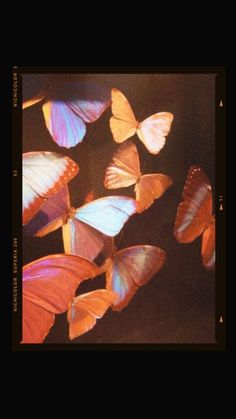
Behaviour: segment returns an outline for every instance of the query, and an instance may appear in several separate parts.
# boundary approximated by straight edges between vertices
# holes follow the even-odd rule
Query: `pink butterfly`
[[[39,92],[39,94],[23,103],[23,109],[35,104],[44,99],[44,103],[42,107],[46,126],[55,142],[62,147],[70,148],[75,146],[82,141],[86,133],[86,127],[85,123],[90,123],[95,122],[110,105],[110,90],[103,86],[98,86],[91,83],[65,83],[61,86],[57,87],[56,91],[45,94],[45,92]]]

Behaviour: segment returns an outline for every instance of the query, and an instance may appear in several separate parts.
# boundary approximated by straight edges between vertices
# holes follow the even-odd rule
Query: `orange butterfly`
[[[178,242],[183,243],[189,243],[202,234],[202,246],[201,251],[203,264],[206,269],[214,269],[215,265],[215,217],[212,213],[213,208],[212,197],[212,190],[208,178],[201,168],[193,165],[189,170],[183,193],[183,202],[181,202],[178,208],[174,230],[174,235]]]
[[[23,267],[23,338],[21,343],[42,343],[46,337],[54,323],[56,314],[66,312],[71,301],[78,286],[81,282],[98,274],[98,269],[95,264],[80,257],[71,255],[61,254],[56,254],[44,257],[30,263]]]
[[[29,152],[23,154],[23,224],[27,224],[30,220],[39,210],[48,198],[63,188],[71,179],[75,177],[79,170],[79,166],[71,159],[65,156],[61,156],[60,154],[51,152]]]
[[[100,289],[75,297],[69,306],[67,317],[69,324],[69,336],[70,340],[71,340],[87,332],[93,328],[96,324],[96,320],[102,317],[117,297],[116,293],[105,289]]]
[[[117,296],[112,305],[112,309],[115,311],[119,311],[126,307],[137,291],[139,287],[144,285],[157,273],[158,273],[163,266],[166,256],[165,251],[158,247],[149,245],[136,245],[118,251],[114,251],[113,255],[105,260],[104,264],[100,268],[100,274],[106,272],[106,288],[110,291],[116,292]]]
[[[119,146],[112,159],[112,163],[107,167],[105,175],[104,186],[109,189],[115,189],[129,186],[135,184],[136,199],[140,204],[139,213],[151,206],[154,200],[161,197],[164,192],[171,186],[172,182],[171,178],[163,174],[152,174],[142,175],[140,169],[140,163],[137,149],[134,143],[128,140],[126,143]]]
[[[115,141],[119,143],[123,142],[134,135],[136,133],[149,152],[153,154],[158,154],[163,147],[166,141],[165,137],[168,135],[173,119],[173,114],[166,112],[157,113],[153,115],[141,122],[138,122],[135,117],[130,105],[124,94],[114,87],[111,92],[112,104],[111,106],[113,115],[110,119],[110,127]]]

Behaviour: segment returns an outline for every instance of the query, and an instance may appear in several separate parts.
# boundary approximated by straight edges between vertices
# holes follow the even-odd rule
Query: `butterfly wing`
[[[71,83],[65,83],[58,87],[51,93],[50,98],[43,106],[43,111],[46,125],[54,141],[60,146],[68,148],[73,147],[82,141],[86,132],[86,128],[85,121],[90,123],[96,121],[110,104],[109,89],[104,86],[98,86],[91,83]]]
[[[116,249],[114,237],[104,236],[104,241],[103,239],[104,244],[102,250],[102,255],[106,258],[110,258],[115,253]],[[102,271],[101,273],[103,273]]]
[[[60,190],[64,186],[78,173],[79,169],[78,165],[74,161],[67,157],[64,157],[56,153],[48,152],[32,152],[23,154],[23,224],[27,224],[29,221],[36,213],[47,198]]]
[[[83,206],[76,211],[75,216],[76,219],[94,228],[104,234],[108,236],[112,237],[118,234],[131,215],[132,215],[137,211],[139,204],[133,199],[128,197],[122,196],[109,196],[107,197],[101,198],[93,201]]]
[[[105,175],[104,186],[109,189],[114,189],[123,187],[127,187],[136,183],[141,174],[140,171],[139,157],[138,154],[137,149],[134,143],[130,141],[126,141],[125,143],[119,146],[112,159],[112,163],[107,167]]]
[[[62,147],[69,148],[73,147],[80,143],[84,137],[86,132],[86,127],[84,122],[71,108],[66,102],[60,101],[52,101],[48,100],[50,101],[45,102],[42,108],[46,125],[53,139],[58,145]]]
[[[102,318],[107,310],[115,300],[116,296],[114,292],[103,289],[93,291],[79,296],[75,298],[69,307],[67,316],[69,324],[69,336],[71,340],[89,331],[95,326],[97,319]]]
[[[106,289],[116,292],[118,296],[112,306],[113,310],[118,311],[122,310],[130,301],[138,289],[138,287],[146,284],[163,266],[165,259],[165,251],[155,246],[143,245],[136,245],[117,252],[114,257],[107,259],[106,284]]]
[[[147,175],[143,175],[140,179],[135,186],[136,198],[137,201],[140,202],[140,206],[139,213],[146,209],[150,207],[154,200],[160,198],[167,189],[171,186],[172,182],[171,178],[163,174],[149,174]]]
[[[180,203],[177,213],[174,230],[174,235],[178,242],[185,243],[191,242],[202,233],[211,220],[212,216],[212,193],[209,181],[202,169],[196,166],[192,166],[189,170],[183,193],[183,197],[184,201]]]
[[[165,143],[166,139],[165,138],[168,134],[170,130],[171,124],[173,120],[173,114],[166,112],[161,112],[151,116],[140,123],[137,130],[137,134],[143,143],[150,153],[154,154],[158,154],[163,147]]]
[[[87,100],[73,100],[75,101],[71,101],[67,102],[68,106],[84,121],[88,123],[91,123],[97,120],[107,108],[110,104],[110,101],[101,101],[95,100],[97,101]]]
[[[111,107],[113,116],[110,119],[110,125],[111,131],[113,135],[114,140],[119,143],[123,142],[134,135],[139,124],[135,117],[130,105],[128,101],[124,95],[117,88],[113,88],[111,93],[112,103]]]
[[[103,234],[86,224],[75,218],[69,218],[67,223],[63,225],[62,229],[63,233],[63,237],[64,249],[66,253],[77,255],[85,258],[89,260],[94,260],[101,251],[104,245],[103,238]]]
[[[42,237],[59,228],[66,222],[68,209],[70,208],[70,203],[68,186],[66,185],[57,193],[48,198],[37,213],[24,228],[24,233],[31,236]]]
[[[23,304],[22,306],[23,310],[22,325],[23,339],[21,343],[42,343],[45,339],[49,332],[55,321],[55,314],[52,313],[33,303],[29,300],[23,296]]]
[[[201,252],[202,256],[203,264],[206,269],[210,270],[215,268],[215,220],[204,230],[202,238],[202,245]]]
[[[76,289],[81,281],[97,275],[98,269],[96,265],[82,258],[70,255],[60,254],[47,256],[30,263],[23,267],[23,335],[23,339],[22,343],[38,343],[38,339],[44,339],[54,321],[54,314],[66,311],[69,303],[73,298]],[[34,329],[38,329],[38,334]],[[37,342],[33,341],[37,338]]]

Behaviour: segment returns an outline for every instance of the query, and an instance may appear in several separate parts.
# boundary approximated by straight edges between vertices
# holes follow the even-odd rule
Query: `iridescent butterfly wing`
[[[30,221],[27,225],[25,225],[23,230],[25,234],[31,236],[42,237],[56,230],[61,227],[67,221],[69,208],[70,208],[70,202],[68,186],[67,185],[61,189],[61,190],[50,197],[45,202],[37,213]],[[70,253],[69,251],[65,253]]]
[[[157,247],[148,245],[137,245],[119,251],[112,257],[106,260],[105,265],[100,270],[101,272],[106,270],[106,288],[117,293],[118,296],[112,306],[112,310],[119,311],[126,307],[138,289],[138,287],[145,285],[157,272],[159,272],[163,265],[165,260],[165,251]]]
[[[95,200],[75,210],[74,216],[69,219],[67,224],[63,225],[63,237],[65,252],[82,255],[92,261],[101,251],[104,245],[104,235],[112,237],[118,234],[131,215],[137,211],[138,203],[131,198],[120,196],[111,196]]]
[[[107,108],[110,104],[110,92],[108,88],[87,83],[65,83],[58,91],[50,96],[43,106],[43,111],[46,125],[54,141],[60,146],[68,148],[75,146],[83,140],[86,132],[86,127],[85,123],[91,123],[97,120]]]

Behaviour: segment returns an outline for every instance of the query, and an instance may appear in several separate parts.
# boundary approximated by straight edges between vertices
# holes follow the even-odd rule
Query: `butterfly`
[[[62,254],[54,254],[36,260],[28,264],[23,267],[23,338],[21,343],[42,343],[48,334],[55,321],[55,314],[66,312],[70,303],[73,299],[76,290],[80,282],[95,276],[98,274],[98,268],[94,263],[77,256]]]
[[[130,105],[128,101],[122,92],[115,88],[113,88],[111,93],[112,103],[111,107],[113,116],[110,119],[110,126],[113,137],[116,142],[121,143],[131,137],[136,133],[149,152],[153,154],[158,154],[163,147],[166,141],[165,137],[168,135],[173,119],[173,114],[166,112],[157,113],[153,115],[141,122],[138,122],[135,117]]]
[[[106,272],[106,289],[107,289],[116,293],[117,297],[112,305],[112,309],[115,311],[120,311],[127,306],[139,287],[145,285],[154,275],[160,271],[163,266],[166,256],[165,251],[158,247],[149,245],[136,245],[118,251],[114,251],[113,255],[107,258],[104,263],[100,268],[100,274]]]
[[[80,83],[65,83],[61,86],[58,86],[46,94],[44,91],[40,92],[32,98],[23,103],[23,109],[24,109],[44,99],[44,103],[42,107],[46,126],[54,141],[61,147],[70,148],[75,146],[82,141],[86,133],[86,127],[85,123],[90,123],[95,122],[110,105],[110,91],[104,86],[100,86],[90,83]]]
[[[202,242],[201,251],[203,264],[206,269],[214,269],[215,265],[215,217],[212,213],[213,209],[212,195],[212,191],[209,180],[203,170],[199,167],[194,165],[190,167],[187,177],[183,192],[183,202],[181,202],[178,208],[174,229],[174,235],[177,241],[181,243],[189,243],[202,234]]]
[[[38,237],[42,237],[62,226],[63,240],[65,253],[78,255],[90,260],[93,260],[100,252],[104,245],[104,235],[112,237],[118,234],[130,216],[136,213],[139,205],[138,202],[131,198],[123,196],[111,196],[100,198],[86,204],[79,208],[75,209],[70,206],[70,201],[68,187],[64,187],[61,191],[51,197],[45,204],[35,218],[30,224],[26,233]]]
[[[117,296],[115,292],[104,289],[101,289],[93,291],[80,295],[74,298],[70,304],[67,314],[67,318],[69,323],[69,335],[70,341],[81,335],[92,329],[95,325],[97,319],[101,318],[112,304]]]
[[[135,184],[136,199],[140,204],[139,212],[140,212],[150,207],[154,200],[162,196],[162,195],[172,183],[171,178],[163,174],[153,174],[141,175],[139,157],[136,145],[130,141],[127,142],[119,146],[112,159],[112,163],[107,167],[105,175],[104,186],[109,189],[113,189],[125,187]]]
[[[75,177],[79,170],[78,165],[71,159],[52,152],[28,152],[30,153],[23,153],[23,224],[27,224],[40,208],[46,200],[52,195],[57,192],[73,178]]]

